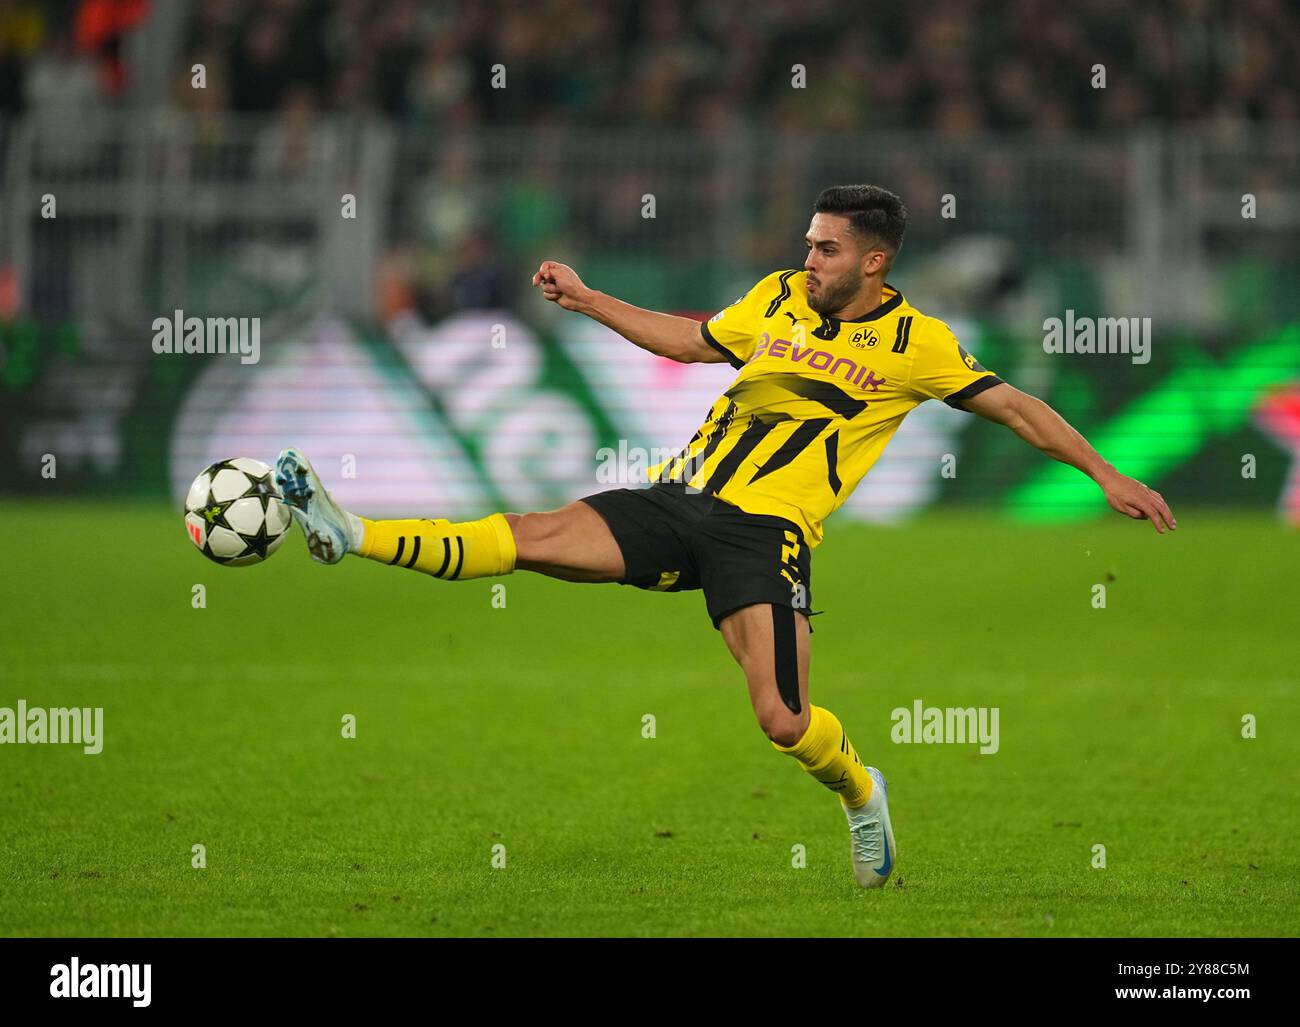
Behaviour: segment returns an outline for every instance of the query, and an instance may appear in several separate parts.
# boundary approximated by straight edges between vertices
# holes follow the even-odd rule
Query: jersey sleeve
[[[936,319],[928,318],[925,325],[926,334],[922,344],[917,349],[910,380],[911,390],[922,399],[940,399],[955,409],[965,409],[964,402],[993,386],[1004,383],[999,377],[986,369],[960,344],[947,324]]]
[[[781,286],[777,281],[778,275],[774,274],[763,279],[745,294],[701,324],[701,334],[707,344],[723,355],[734,368],[741,368],[752,356],[756,348],[767,306],[778,296]]]

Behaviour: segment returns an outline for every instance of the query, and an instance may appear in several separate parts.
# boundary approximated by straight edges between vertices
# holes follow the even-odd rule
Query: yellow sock
[[[446,580],[462,580],[508,574],[514,572],[517,553],[513,534],[504,514],[495,513],[487,517],[469,522],[453,523],[444,519],[434,520],[424,519],[372,521],[360,518],[365,531],[358,555],[387,564],[413,569]]]
[[[867,802],[873,789],[873,782],[848,739],[843,727],[832,712],[811,704],[809,728],[795,745],[787,747],[772,743],[777,750],[792,756],[818,781],[840,796],[841,802],[847,807],[858,807]]]

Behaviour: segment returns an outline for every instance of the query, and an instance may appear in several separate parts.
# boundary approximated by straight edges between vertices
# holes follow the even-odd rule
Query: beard
[[[846,306],[857,292],[861,279],[856,270],[850,270],[840,277],[829,283],[818,279],[818,289],[816,294],[808,293],[808,304],[816,313],[826,316]]]

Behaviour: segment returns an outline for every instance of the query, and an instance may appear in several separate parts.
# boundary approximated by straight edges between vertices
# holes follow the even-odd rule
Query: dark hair
[[[873,243],[890,252],[885,271],[890,267],[902,244],[907,222],[908,213],[901,199],[893,193],[874,185],[831,186],[821,192],[814,204],[814,213],[829,213],[847,217],[853,231],[864,248]]]

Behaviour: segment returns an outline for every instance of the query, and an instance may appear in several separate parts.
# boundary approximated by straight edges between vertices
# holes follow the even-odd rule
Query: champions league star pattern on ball
[[[282,543],[292,522],[288,508],[284,505],[272,481],[270,467],[249,457],[218,461],[199,474],[189,489],[185,503],[185,522],[189,537],[205,556],[218,563],[235,566],[258,563],[269,557]]]

